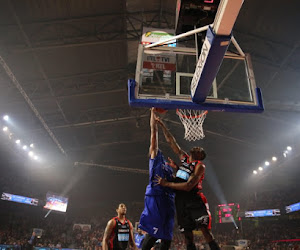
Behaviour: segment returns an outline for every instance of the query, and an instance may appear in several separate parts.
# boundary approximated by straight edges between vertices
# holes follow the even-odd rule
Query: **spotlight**
[[[27,154],[31,157],[33,157],[34,153],[31,151]]]
[[[255,174],[256,176],[257,172],[256,170],[255,170],[253,170],[253,174]]]
[[[14,142],[16,142],[16,144],[20,144],[21,141],[18,139]]]
[[[8,121],[9,120],[9,116],[8,115],[4,115],[3,118],[3,120]]]
[[[292,150],[292,147],[291,146],[287,146],[287,150],[290,151]]]
[[[38,156],[34,156],[34,160],[38,160]]]
[[[30,145],[31,148],[34,148],[34,144],[32,142]]]
[[[261,171],[264,169],[261,167],[259,167],[258,170]]]
[[[5,132],[8,131],[8,127],[3,127],[3,131]]]
[[[272,159],[273,161],[277,161],[277,157],[273,156]]]
[[[265,163],[266,166],[269,166],[270,164],[267,160]]]
[[[283,156],[286,158],[287,156],[287,152],[285,152],[287,151],[283,152]]]
[[[27,145],[25,145],[22,147],[24,151],[25,150],[27,149]]]

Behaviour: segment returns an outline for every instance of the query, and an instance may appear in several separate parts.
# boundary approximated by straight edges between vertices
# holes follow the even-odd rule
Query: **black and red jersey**
[[[127,249],[128,244],[130,236],[130,224],[129,220],[125,219],[126,220],[122,223],[117,216],[113,218],[116,222],[116,224],[113,230],[113,232],[112,236],[110,240],[109,249],[112,250],[123,250]]]
[[[189,154],[188,156],[187,154],[183,156],[181,160],[181,164],[176,174],[176,178],[175,182],[187,182],[192,173],[194,173],[195,169],[195,166],[200,163],[203,165],[205,165],[200,161],[189,161]],[[204,177],[204,172],[200,179],[197,186],[196,186],[189,192],[196,193],[197,193],[202,190],[202,184]]]

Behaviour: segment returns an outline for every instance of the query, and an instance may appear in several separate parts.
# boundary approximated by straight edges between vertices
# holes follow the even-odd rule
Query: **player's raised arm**
[[[167,128],[163,121],[159,118],[157,116],[156,120],[159,125],[160,123],[160,125],[162,129],[166,140],[169,144],[172,149],[179,157],[181,159],[184,154],[186,154],[177,143],[176,140],[169,130]]]
[[[109,241],[111,237],[113,230],[116,224],[116,221],[112,219],[108,221],[108,223],[105,229],[105,230],[102,243],[102,249],[105,250],[109,250]]]
[[[154,159],[156,157],[158,150],[158,129],[156,121],[156,116],[154,112],[155,110],[155,108],[151,108],[150,123],[151,134],[150,139],[150,145],[149,152],[151,159]]]

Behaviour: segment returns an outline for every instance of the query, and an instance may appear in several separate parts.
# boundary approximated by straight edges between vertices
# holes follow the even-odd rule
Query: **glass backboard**
[[[191,99],[190,87],[198,58],[196,48],[180,47],[156,47],[148,49],[139,44],[135,81],[130,81],[129,88],[135,88],[129,95],[129,100],[131,105],[149,107],[154,106],[171,109],[181,108],[202,109],[219,111],[242,112],[263,112],[263,106],[260,90],[256,86],[255,80],[249,55],[241,56],[239,54],[227,52],[223,60],[217,75],[211,87],[209,94],[204,102],[200,104],[193,103]]]

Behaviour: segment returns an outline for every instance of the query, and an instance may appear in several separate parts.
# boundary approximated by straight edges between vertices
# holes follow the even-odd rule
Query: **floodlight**
[[[3,131],[5,132],[8,131],[8,127],[3,127]]]
[[[255,174],[256,176],[257,172],[256,169],[255,171],[254,169],[253,174]]]
[[[34,144],[32,142],[30,145],[31,148],[34,148]]]
[[[18,139],[14,142],[16,142],[16,144],[20,144],[21,141]]]
[[[292,150],[292,147],[291,146],[287,146],[287,150],[290,151]]]
[[[267,160],[265,163],[266,166],[269,166],[270,164]]]
[[[27,145],[25,145],[22,147],[25,151],[27,149]]]
[[[31,151],[27,154],[31,157],[33,157],[34,153]]]
[[[8,115],[4,115],[3,118],[3,120],[8,121],[9,120],[9,116]]]
[[[259,167],[258,170],[261,171],[264,169],[261,167]]]
[[[38,156],[34,156],[34,160],[38,160]]]
[[[273,156],[272,159],[272,161],[277,161],[277,157]]]

